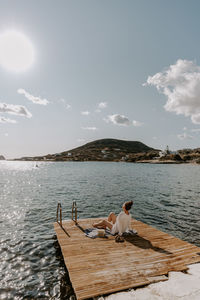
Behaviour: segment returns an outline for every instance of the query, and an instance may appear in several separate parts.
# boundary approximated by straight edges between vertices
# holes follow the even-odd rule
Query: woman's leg
[[[114,225],[116,222],[116,220],[117,216],[112,212],[111,212],[108,217],[108,222],[112,222]]]
[[[103,220],[97,223],[93,223],[93,227],[99,228],[106,229],[107,226],[111,231],[113,224],[106,220]]]

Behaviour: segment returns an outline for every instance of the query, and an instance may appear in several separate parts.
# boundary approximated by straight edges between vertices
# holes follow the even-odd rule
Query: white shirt
[[[111,232],[113,234],[119,233],[119,235],[121,235],[125,232],[126,232],[131,229],[131,214],[126,214],[123,210],[122,213],[121,211],[117,217],[116,222],[113,226]]]

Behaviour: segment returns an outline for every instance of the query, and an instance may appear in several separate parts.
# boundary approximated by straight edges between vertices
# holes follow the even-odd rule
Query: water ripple
[[[77,200],[78,208],[78,215],[82,218],[106,216],[111,210],[118,214],[123,201],[134,200],[133,216],[140,220],[187,241],[200,246],[199,232],[200,228],[199,212],[200,208],[199,188],[200,170],[199,166],[182,165],[178,166],[170,165],[123,164],[117,163],[39,163],[37,169],[34,162],[0,162],[0,224],[0,299],[69,299],[74,294],[53,227],[55,219],[57,202],[61,200],[63,209],[63,216],[69,219],[71,212],[71,205],[73,200]]]

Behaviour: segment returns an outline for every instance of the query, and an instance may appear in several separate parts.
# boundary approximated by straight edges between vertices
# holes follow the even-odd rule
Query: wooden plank
[[[138,231],[138,235],[126,238],[125,243],[116,243],[112,235],[108,239],[102,238],[91,239],[85,236],[81,229],[91,228],[93,223],[99,221],[98,217],[93,219],[83,219],[78,222],[80,227],[76,226],[72,220],[63,221],[63,226],[70,236],[69,238],[58,224],[54,222],[54,226],[64,259],[74,289],[78,300],[85,299],[126,289],[136,287],[163,280],[167,280],[166,276],[169,271],[178,271],[187,270],[187,265],[193,263],[200,262],[200,256],[196,253],[200,253],[200,248],[197,247],[152,227],[137,220],[132,220],[132,226]]]

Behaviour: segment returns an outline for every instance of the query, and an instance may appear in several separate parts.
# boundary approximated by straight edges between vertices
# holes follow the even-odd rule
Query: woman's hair
[[[130,201],[125,203],[125,208],[127,211],[130,210],[133,204],[133,201]]]

